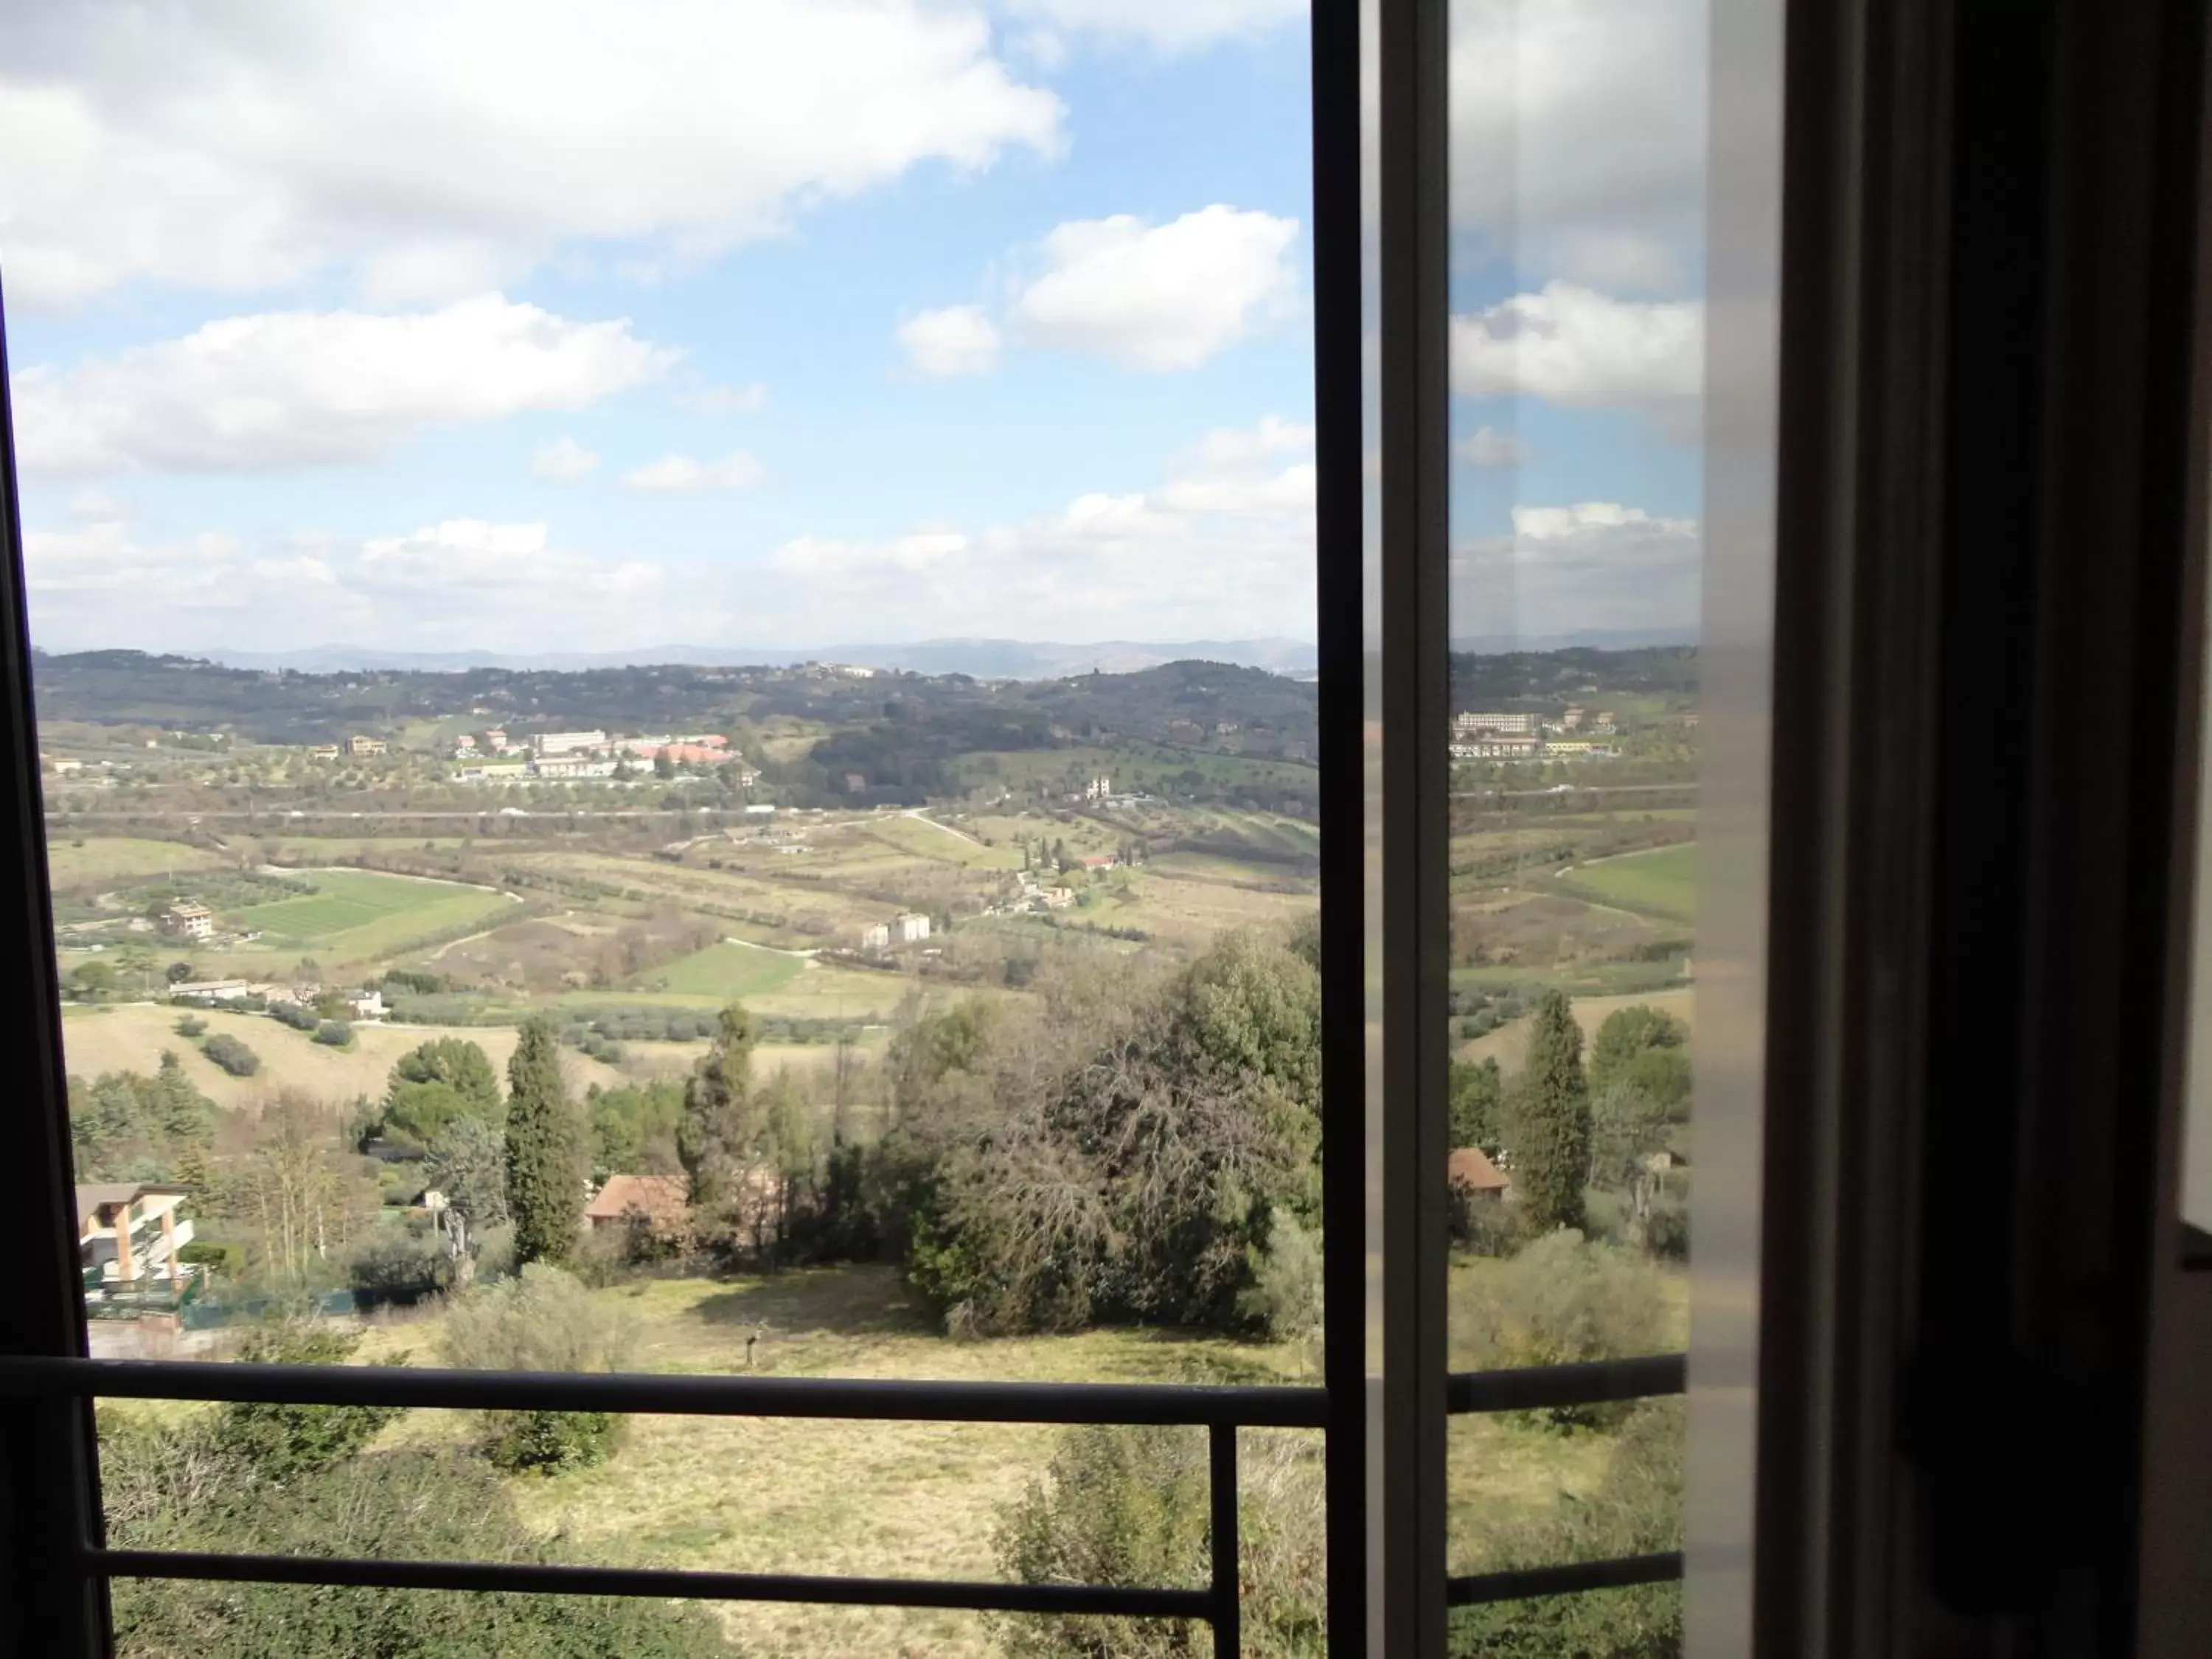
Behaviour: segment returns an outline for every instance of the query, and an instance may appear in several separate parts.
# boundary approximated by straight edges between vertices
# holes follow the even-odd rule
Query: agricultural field
[[[1649,1006],[1679,1018],[1695,1033],[1695,993],[1692,988],[1678,988],[1633,994],[1572,997],[1571,1009],[1588,1043],[1608,1016],[1624,1006]],[[1501,1025],[1480,1037],[1461,1043],[1454,1050],[1455,1059],[1471,1063],[1494,1057],[1508,1074],[1520,1070],[1527,1045],[1528,1018],[1526,1015]]]
[[[53,840],[47,848],[50,884],[56,892],[91,890],[112,884],[229,867],[230,861],[215,852],[175,842],[125,837],[87,837]]]
[[[715,1000],[720,1002],[753,998],[778,989],[799,975],[808,959],[790,953],[726,939],[669,963],[645,976],[637,988]]]
[[[1695,919],[1697,892],[1697,852],[1694,842],[1648,852],[1621,855],[1577,866],[1562,883],[1608,902],[1681,921]]]
[[[459,884],[364,871],[331,869],[302,872],[315,884],[314,893],[251,907],[226,916],[224,921],[241,928],[262,931],[270,945],[289,945],[326,954],[337,962],[362,962],[387,954],[423,937],[493,915],[516,902],[506,894]]]
[[[910,814],[887,815],[867,824],[867,834],[900,851],[931,861],[956,864],[963,867],[1000,871],[1018,870],[1021,856],[1009,848],[986,846],[969,834],[929,817]]]
[[[441,1036],[459,1036],[478,1044],[502,1068],[520,1037],[514,1026],[454,1027],[356,1024],[349,1049],[314,1043],[309,1035],[263,1015],[222,1011],[189,1011],[145,1004],[96,1007],[68,1006],[64,1023],[64,1060],[69,1073],[88,1079],[109,1071],[155,1072],[163,1051],[174,1051],[190,1079],[220,1106],[254,1111],[279,1093],[296,1091],[324,1103],[344,1104],[361,1096],[381,1096],[392,1063],[407,1050]],[[204,1058],[195,1042],[174,1033],[175,1020],[187,1012],[205,1021],[209,1034],[223,1033],[240,1038],[261,1059],[261,1070],[252,1077],[235,1078]],[[593,1082],[609,1087],[623,1081],[625,1073],[572,1050],[563,1050],[561,1061],[573,1091],[580,1093]],[[643,1076],[654,1069],[653,1059],[641,1053],[633,1063]],[[639,1044],[641,1052],[662,1045]]]

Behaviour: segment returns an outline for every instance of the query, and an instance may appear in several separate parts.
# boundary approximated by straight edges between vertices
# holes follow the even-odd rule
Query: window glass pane
[[[1697,926],[1706,20],[1703,4],[1567,0],[1534,5],[1460,0],[1452,8],[1450,78],[1450,1176],[1449,1366],[1465,1371],[1675,1352],[1686,1347]],[[1455,1577],[1680,1548],[1682,1402],[1665,1401],[1453,1418],[1448,1435],[1449,1572]],[[1453,1618],[1453,1651],[1662,1652],[1680,1648],[1680,1590],[1660,1586],[1461,1609]]]
[[[1320,1285],[1310,53],[1302,0],[1184,7],[1073,0],[823,0],[544,7],[75,9],[0,21],[0,222],[85,1291],[94,1354],[1062,1382],[1317,1382]],[[1057,1431],[1002,1461],[915,1429],[882,1483],[826,1433],[805,1498],[855,1517],[830,1568],[859,1573],[1015,1571],[991,1547],[1034,1478],[1066,1494],[1066,1526],[1131,1501],[1152,1440],[1131,1431],[1054,1476]],[[667,1423],[574,1455],[549,1485],[501,1474],[523,1534],[599,1545],[682,1536],[728,1472]],[[1320,1514],[1318,1458],[1248,1452],[1248,1523],[1277,1545],[1254,1604],[1310,1591],[1293,1540]],[[1146,1578],[1206,1523],[1201,1483],[1085,1569]],[[218,1520],[197,1487],[163,1521],[182,1544]],[[401,1424],[348,1453],[351,1478],[408,1443]],[[114,1404],[149,1433],[205,1415]],[[938,1529],[964,1554],[908,1548]]]

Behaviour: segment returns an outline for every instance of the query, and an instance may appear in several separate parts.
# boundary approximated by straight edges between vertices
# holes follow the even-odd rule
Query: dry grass
[[[1598,1028],[1611,1013],[1631,1006],[1649,1006],[1680,1018],[1694,1031],[1695,989],[1681,988],[1635,994],[1579,997],[1571,1000],[1572,1011],[1588,1041],[1594,1039]],[[1507,1073],[1517,1071],[1523,1062],[1529,1018],[1524,1015],[1459,1046],[1454,1057],[1470,1063],[1494,1057]]]
[[[50,842],[47,851],[50,882],[54,891],[91,890],[115,883],[228,867],[232,861],[207,850],[172,842],[125,837],[85,837],[82,842],[66,837]]]
[[[345,1051],[313,1042],[309,1036],[262,1015],[129,1005],[97,1010],[70,1007],[64,1024],[65,1058],[69,1072],[88,1079],[103,1072],[130,1070],[151,1074],[165,1049],[175,1052],[190,1079],[210,1097],[223,1107],[256,1110],[282,1091],[295,1090],[321,1102],[349,1103],[357,1095],[381,1096],[391,1068],[401,1054],[441,1036],[458,1036],[478,1043],[501,1069],[520,1036],[512,1027],[356,1026],[353,1048]],[[262,1059],[262,1069],[252,1078],[235,1078],[207,1060],[195,1042],[174,1034],[176,1018],[189,1012],[207,1021],[209,1032],[237,1036]],[[574,1051],[563,1050],[562,1066],[571,1088],[579,1093],[592,1082],[611,1085],[623,1080],[619,1072]]]
[[[1058,1431],[1040,1426],[636,1418],[616,1458],[599,1469],[515,1485],[524,1515],[535,1528],[562,1534],[584,1558],[627,1565],[888,1576],[996,1577],[992,1540],[998,1512],[1047,1466]],[[1170,1333],[1119,1329],[969,1344],[950,1342],[890,1268],[842,1267],[730,1280],[655,1280],[602,1292],[632,1315],[640,1369],[696,1372],[741,1371],[747,1334],[763,1333],[755,1357],[763,1371],[789,1376],[1045,1381],[1304,1381],[1295,1350]],[[727,1629],[757,1656],[837,1654],[978,1656],[993,1650],[982,1621],[965,1615],[895,1609],[830,1609],[760,1605],[725,1609]],[[365,1362],[410,1351],[420,1363],[432,1352],[436,1316],[377,1328],[360,1352]],[[465,1428],[445,1413],[419,1413],[392,1432],[415,1438],[456,1436]]]

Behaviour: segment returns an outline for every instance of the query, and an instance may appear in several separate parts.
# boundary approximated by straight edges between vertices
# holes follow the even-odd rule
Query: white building
[[[743,810],[746,816],[772,816],[777,809],[773,804],[751,803],[744,805]]]
[[[605,749],[609,744],[608,735],[603,729],[543,733],[531,738],[532,750],[540,757],[567,755]]]
[[[881,951],[888,949],[890,942],[890,929],[888,925],[879,923],[863,930],[861,937],[861,949],[870,951]]]
[[[1538,717],[1528,712],[1468,711],[1455,715],[1453,724],[1455,739],[1465,741],[1480,733],[1533,735],[1540,731]]]
[[[1112,793],[1110,778],[1103,774],[1091,778],[1086,785],[1084,793],[1085,799],[1102,801],[1109,798]]]
[[[211,939],[214,930],[214,919],[211,912],[204,906],[192,901],[179,901],[170,907],[166,915],[166,920],[171,931],[190,939],[203,941]]]
[[[901,943],[912,943],[928,938],[931,931],[929,916],[921,913],[903,913],[894,918],[891,926]]]
[[[568,757],[549,759],[541,757],[535,765],[536,776],[549,779],[583,779],[611,777],[617,769],[617,762],[578,757]]]

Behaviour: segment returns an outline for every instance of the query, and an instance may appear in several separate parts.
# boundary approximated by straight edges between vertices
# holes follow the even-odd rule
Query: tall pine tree
[[[741,1004],[731,1004],[721,1012],[719,1028],[708,1054],[700,1060],[686,1085],[683,1111],[678,1127],[678,1154],[687,1176],[689,1201],[696,1207],[714,1206],[727,1196],[731,1180],[739,1164],[750,1162],[754,1129],[749,1062],[757,1036],[751,1017]]]
[[[580,1118],[566,1093],[560,1070],[557,1039],[550,1023],[541,1018],[526,1022],[508,1068],[510,1094],[506,1136],[507,1203],[514,1223],[514,1251],[517,1267],[536,1261],[563,1265],[573,1256],[580,1224],[585,1166]]]
[[[1530,1232],[1540,1235],[1562,1227],[1581,1229],[1585,1224],[1584,1191],[1591,1160],[1592,1115],[1582,1060],[1583,1037],[1565,994],[1554,989],[1543,994],[1532,1015],[1525,1064],[1516,1093],[1511,1153],[1513,1185]]]

